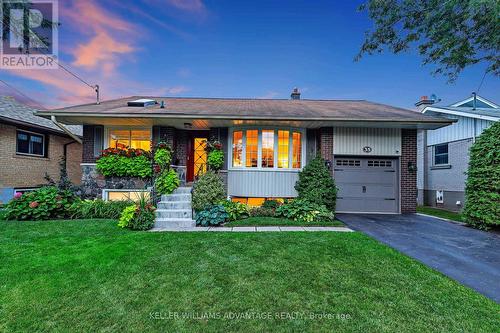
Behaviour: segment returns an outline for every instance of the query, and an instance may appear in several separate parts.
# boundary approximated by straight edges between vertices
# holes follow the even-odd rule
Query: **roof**
[[[51,120],[35,115],[38,110],[29,106],[19,103],[11,97],[5,96],[0,96],[0,120],[2,120],[35,127],[57,132],[64,133],[61,129],[54,124]],[[77,135],[82,136],[82,126],[67,126],[71,131]]]
[[[486,106],[473,108],[472,103],[474,96],[461,101],[455,103],[449,106],[442,106],[432,105],[428,106],[423,109],[422,113],[440,113],[453,115],[471,118],[487,120],[492,121],[496,121],[500,120],[500,106],[480,96],[476,96],[477,100],[476,105]]]
[[[48,117],[54,115],[71,124],[71,117],[78,117],[79,121],[91,117],[150,118],[215,119],[297,121],[307,122],[316,121],[389,122],[426,123],[437,123],[441,126],[450,124],[450,120],[432,117],[410,110],[362,100],[320,100],[258,99],[228,98],[184,98],[141,96],[133,96],[103,102],[99,105],[93,104],[79,105],[60,109],[40,111],[36,114]],[[128,106],[127,102],[138,99],[153,99],[159,103],[165,101],[165,107],[161,109],[160,104],[143,107]]]

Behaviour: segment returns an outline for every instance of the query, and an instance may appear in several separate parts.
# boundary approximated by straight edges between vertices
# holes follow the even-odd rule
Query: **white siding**
[[[255,197],[293,197],[297,196],[294,186],[298,178],[298,171],[273,171],[251,170],[228,170],[228,196]]]
[[[334,149],[334,154],[339,155],[390,156],[399,156],[401,153],[401,133],[400,129],[366,128],[334,128],[334,137],[333,141]],[[363,147],[369,147],[373,150],[369,153],[363,151]]]
[[[475,133],[476,137],[478,136],[494,122],[491,121],[459,116],[453,116],[447,115],[446,118],[459,120],[456,123],[436,130],[427,130],[427,145],[435,145],[437,144],[473,138]]]

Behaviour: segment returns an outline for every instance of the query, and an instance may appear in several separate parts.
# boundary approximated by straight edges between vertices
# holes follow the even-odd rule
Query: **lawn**
[[[369,332],[495,332],[500,326],[500,305],[360,233],[337,233],[305,232],[283,233],[165,233],[133,232],[116,227],[116,221],[91,221],[13,222],[0,222],[0,332],[164,332],[169,331],[200,332],[240,331],[249,332],[275,331],[280,332],[332,331]]]
[[[283,218],[263,217],[251,217],[249,218],[235,221],[224,224],[225,227],[250,226],[345,226],[341,221],[337,220],[325,222],[317,222],[309,223],[291,220]]]
[[[438,217],[447,219],[460,222],[464,222],[460,213],[453,212],[437,208],[430,207],[426,206],[418,206],[417,208],[417,212],[420,213]]]

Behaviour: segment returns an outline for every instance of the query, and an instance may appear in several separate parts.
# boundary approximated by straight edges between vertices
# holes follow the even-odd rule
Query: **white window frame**
[[[442,143],[434,145],[432,150],[433,154],[432,156],[433,158],[432,165],[435,166],[445,166],[450,165],[449,154],[449,143]],[[444,163],[436,164],[436,147],[439,146],[443,146],[446,145],[448,149],[448,152],[446,153],[447,157],[447,163]],[[441,155],[445,155],[443,154],[438,154]]]
[[[46,145],[46,135],[44,134],[26,130],[21,129],[17,128],[19,129],[16,129],[16,138],[15,136],[16,142],[16,154],[19,155],[37,157],[41,158],[45,158],[46,157],[46,153],[45,149]],[[18,150],[18,134],[19,132],[23,132],[25,133],[37,135],[42,137],[42,154],[36,154],[20,152]],[[31,142],[30,140],[29,143]]]
[[[150,136],[149,140],[152,141],[153,135],[153,131],[152,127],[142,126],[105,126],[104,131],[104,149],[110,148],[109,143],[109,132],[113,130],[126,130],[130,131],[137,130],[149,130],[150,132]],[[129,142],[130,140],[130,134],[129,136]]]
[[[232,127],[229,129],[228,142],[228,170],[262,171],[300,171],[304,167],[306,155],[306,133],[305,129],[301,128],[274,126],[243,126],[241,127]],[[274,164],[273,168],[262,167],[262,130],[274,130]],[[246,167],[246,130],[258,130],[258,162],[257,167]],[[290,131],[289,140],[289,168],[278,168],[278,130]],[[233,133],[238,131],[243,131],[242,167],[233,167]],[[301,133],[301,168],[292,168],[293,164],[293,132],[297,132]]]
[[[109,192],[141,192],[146,193],[151,192],[151,188],[146,188],[148,189],[103,189],[102,192],[102,200],[107,201],[109,201]]]

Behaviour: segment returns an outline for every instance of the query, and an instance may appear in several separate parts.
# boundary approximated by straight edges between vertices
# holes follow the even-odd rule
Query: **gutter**
[[[79,143],[81,144],[83,143],[81,139],[62,124],[58,122],[57,121],[56,116],[52,115],[51,117],[51,121],[58,127],[68,135],[74,140]]]

